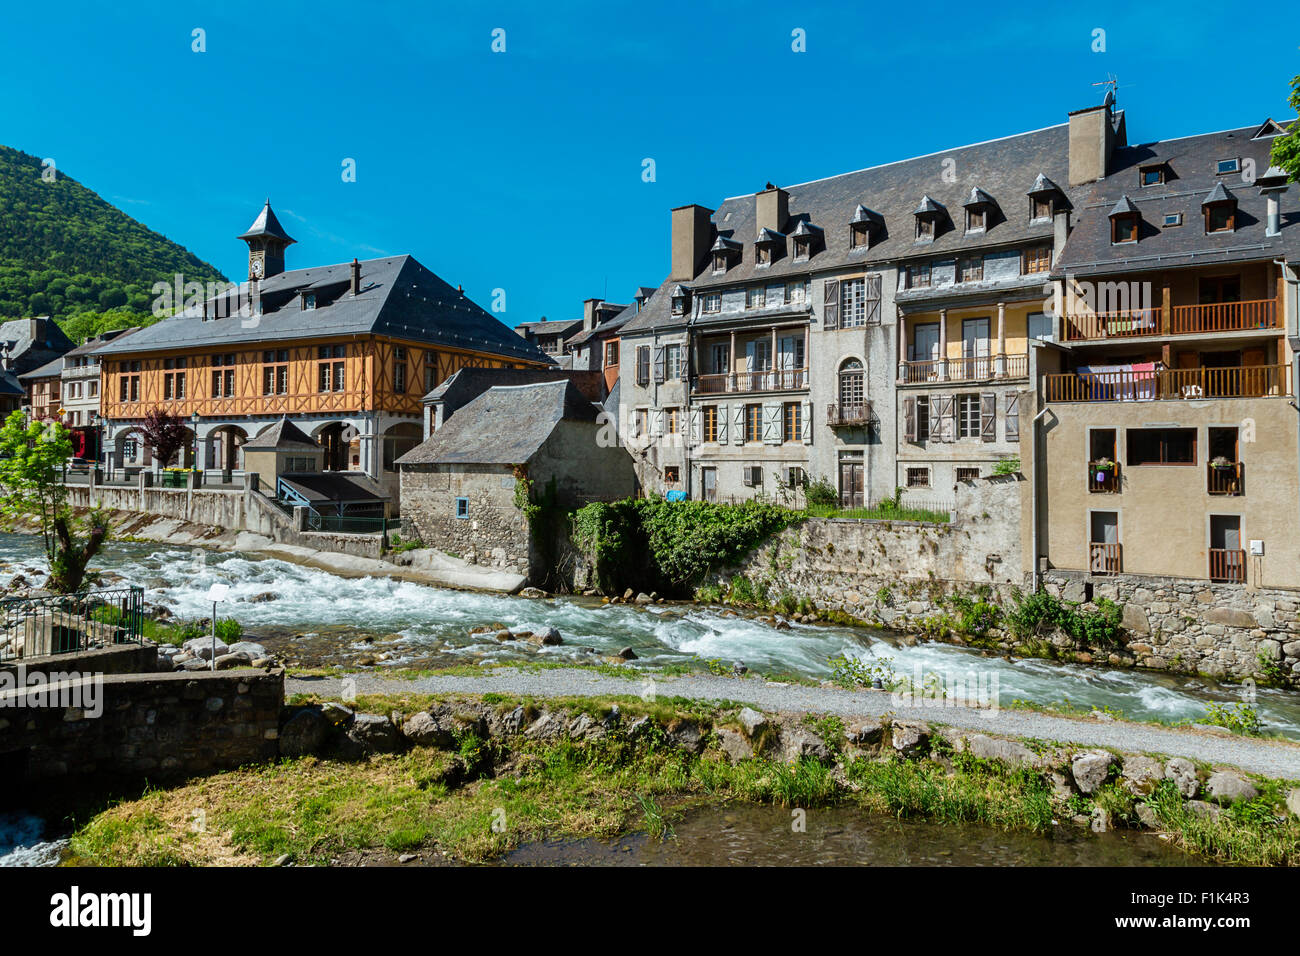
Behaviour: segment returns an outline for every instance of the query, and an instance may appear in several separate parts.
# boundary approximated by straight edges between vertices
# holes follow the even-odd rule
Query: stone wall
[[[529,530],[524,516],[515,504],[515,480],[512,467],[504,465],[453,466],[452,465],[403,465],[401,473],[402,497],[405,504],[402,524],[404,537],[416,537],[426,545],[457,556],[472,564],[480,564],[529,576],[531,563]],[[467,517],[457,517],[457,499],[467,499]]]
[[[149,643],[115,645],[78,652],[49,655],[42,655],[6,660],[0,664],[0,673],[17,673],[21,667],[23,673],[53,675],[72,673],[83,674],[117,674],[151,672],[156,669],[158,650],[156,645]]]
[[[283,669],[267,672],[247,670],[210,673],[124,674],[103,677],[98,717],[91,716],[86,707],[50,705],[58,702],[40,698],[42,688],[17,689],[0,695],[0,760],[9,783],[94,775],[130,778],[167,779],[237,767],[243,764],[274,759],[278,753],[280,709],[283,701]],[[68,689],[72,682],[55,686]]]
[[[740,567],[725,570],[716,579],[723,583],[739,572],[766,586],[770,599],[786,593],[859,620],[901,630],[916,628],[925,619],[944,610],[943,599],[953,593],[971,594],[986,588],[994,595],[1005,596],[1024,579],[1020,548],[1020,496],[1025,483],[1012,475],[959,483],[957,490],[955,517],[950,523],[872,520],[810,519],[770,540],[750,554]]]
[[[1130,575],[1095,577],[1082,572],[1048,571],[1043,575],[1043,588],[1064,600],[1078,602],[1105,598],[1123,605],[1126,649],[1138,666],[1198,674],[1217,679],[1256,678],[1273,670],[1273,676],[1300,685],[1300,591],[1279,589],[1248,589],[1244,586],[1176,578]]]

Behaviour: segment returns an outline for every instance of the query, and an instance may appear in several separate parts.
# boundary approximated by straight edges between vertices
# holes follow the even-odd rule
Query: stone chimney
[[[350,291],[353,296],[359,295],[361,288],[361,268],[358,260],[354,257],[350,265]]]
[[[1274,237],[1280,234],[1281,227],[1280,212],[1280,197],[1288,188],[1288,174],[1279,167],[1270,165],[1264,174],[1256,179],[1261,194],[1266,198],[1266,237]]]
[[[1123,145],[1123,123],[1116,128],[1112,106],[1112,97],[1108,93],[1106,102],[1101,105],[1069,113],[1068,147],[1069,185],[1076,186],[1099,180],[1106,176],[1112,152],[1116,144]]]
[[[596,312],[603,303],[603,299],[597,298],[589,298],[583,302],[583,331],[589,331],[596,327]]]
[[[788,217],[788,193],[783,189],[768,184],[768,188],[756,194],[755,205],[756,237],[764,228],[783,233]]]
[[[29,337],[33,344],[38,344],[42,342],[46,333],[46,324],[48,321],[48,316],[32,317],[28,321],[28,329]]]
[[[672,209],[671,268],[671,277],[674,281],[691,282],[707,255],[713,240],[712,210],[695,204]]]

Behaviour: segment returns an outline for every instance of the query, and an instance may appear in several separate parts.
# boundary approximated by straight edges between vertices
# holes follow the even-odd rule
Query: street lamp
[[[105,453],[104,442],[104,420],[100,413],[96,412],[92,415],[91,423],[94,428],[97,439],[96,458],[95,468],[99,469],[101,454]]]
[[[190,417],[194,438],[194,467],[196,471],[200,471],[199,454],[199,447],[198,426],[200,422],[200,417],[196,410]]]

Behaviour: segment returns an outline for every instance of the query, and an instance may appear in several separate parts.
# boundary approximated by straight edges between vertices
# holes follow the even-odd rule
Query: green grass
[[[886,505],[873,508],[844,508],[822,505],[811,505],[806,508],[806,512],[810,517],[875,520],[911,521],[933,523],[948,523],[950,519],[950,512],[900,506],[896,507]]]

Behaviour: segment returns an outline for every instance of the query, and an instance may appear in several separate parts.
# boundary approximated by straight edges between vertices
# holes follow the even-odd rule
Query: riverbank
[[[95,865],[226,864],[473,863],[549,841],[640,833],[652,841],[671,837],[675,824],[701,811],[764,806],[784,809],[792,837],[817,825],[817,812],[844,809],[951,826],[955,841],[986,839],[987,828],[1050,840],[1065,834],[1121,831],[1179,847],[1206,860],[1288,866],[1300,860],[1300,794],[1292,783],[1183,759],[974,733],[937,722],[891,718],[857,721],[822,711],[760,712],[734,702],[599,695],[545,698],[507,694],[428,694],[391,690],[383,696],[359,695],[356,716],[318,694],[297,699],[282,733],[282,750],[313,754],[214,776],[122,802],[89,818],[72,833],[70,862]]]

